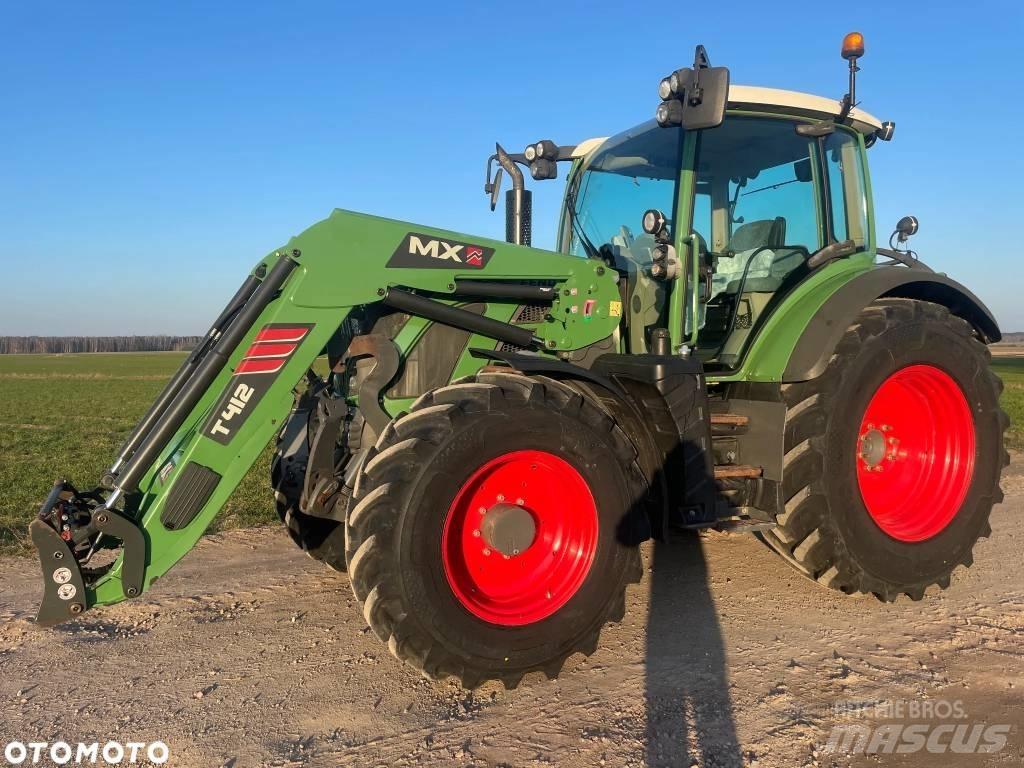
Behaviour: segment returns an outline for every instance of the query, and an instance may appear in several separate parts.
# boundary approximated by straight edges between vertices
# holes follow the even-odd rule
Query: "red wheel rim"
[[[586,481],[575,468],[559,457],[542,451],[522,450],[501,455],[480,467],[462,486],[448,510],[442,538],[442,560],[447,580],[456,598],[468,611],[487,622],[504,626],[520,626],[546,619],[562,607],[579,590],[594,560],[598,539],[598,519],[595,501]],[[501,523],[502,515],[533,527],[533,533],[519,538],[514,551],[493,522]]]
[[[964,501],[973,477],[975,453],[975,430],[971,409],[959,385],[949,374],[931,365],[912,365],[897,371],[883,381],[869,402],[859,429],[857,451],[857,479],[862,499],[873,520],[886,534],[900,541],[917,542],[936,536],[950,524]]]

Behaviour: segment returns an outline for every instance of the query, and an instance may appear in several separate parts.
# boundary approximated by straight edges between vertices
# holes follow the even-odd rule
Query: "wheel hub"
[[[497,503],[485,513],[480,528],[483,540],[491,548],[508,557],[518,556],[533,544],[536,537],[537,527],[535,520],[528,510],[516,504]]]
[[[867,467],[873,469],[881,464],[886,454],[886,437],[880,429],[870,428],[860,436],[860,456]]]

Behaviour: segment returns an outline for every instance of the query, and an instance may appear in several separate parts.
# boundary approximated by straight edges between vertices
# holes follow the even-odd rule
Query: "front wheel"
[[[352,586],[369,625],[395,655],[435,679],[454,674],[468,688],[488,679],[500,679],[511,688],[527,673],[537,670],[556,677],[569,654],[594,651],[603,624],[623,617],[626,584],[641,579],[638,547],[622,538],[631,514],[638,514],[646,489],[631,442],[612,419],[575,391],[555,381],[510,374],[482,374],[474,382],[451,385],[427,394],[385,430],[360,471],[347,527],[347,564]]]
[[[1002,384],[990,370],[988,349],[974,338],[970,325],[937,304],[905,299],[884,299],[866,308],[845,334],[824,374],[811,381],[782,386],[787,411],[783,487],[785,509],[777,518],[777,528],[763,534],[764,539],[796,568],[825,585],[847,592],[872,593],[886,601],[903,594],[919,600],[928,586],[948,587],[953,569],[972,564],[975,541],[990,534],[989,513],[1002,498],[998,479],[1009,460],[1002,438],[1009,421],[998,405]]]

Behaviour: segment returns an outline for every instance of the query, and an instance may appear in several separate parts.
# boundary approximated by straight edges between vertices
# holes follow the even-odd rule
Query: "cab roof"
[[[762,112],[792,114],[821,119],[827,119],[838,116],[841,108],[839,100],[793,91],[755,86],[737,85],[730,85],[728,103],[728,109],[742,109]],[[850,113],[851,127],[863,134],[870,135],[882,127],[881,120],[862,110],[855,108]],[[573,153],[573,157],[583,157],[599,147],[608,137],[586,139],[579,143]]]
[[[839,100],[793,91],[753,86],[731,85],[729,91],[728,106],[733,109],[752,108],[761,111],[803,115],[825,119],[837,116],[841,109]],[[854,107],[849,116],[853,128],[864,134],[869,135],[882,127],[882,122],[872,115]]]

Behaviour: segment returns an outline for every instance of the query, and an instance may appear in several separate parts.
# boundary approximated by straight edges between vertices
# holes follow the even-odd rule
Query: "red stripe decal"
[[[248,350],[245,355],[246,359],[257,358],[287,357],[296,349],[297,345],[289,343],[254,343]]]
[[[308,328],[269,327],[265,327],[256,335],[255,342],[298,342],[308,333]]]
[[[284,365],[286,361],[284,358],[270,358],[268,359],[246,359],[241,362],[235,370],[234,375],[245,374],[266,374],[278,372]]]

